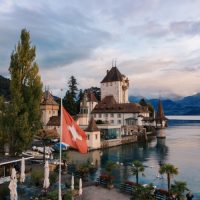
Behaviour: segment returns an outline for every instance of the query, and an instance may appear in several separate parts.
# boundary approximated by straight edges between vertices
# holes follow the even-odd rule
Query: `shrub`
[[[44,175],[42,170],[32,170],[31,175],[31,180],[33,183],[34,184],[37,186],[42,185],[43,179],[43,177]]]
[[[8,185],[6,184],[2,184],[0,188],[0,196],[2,200],[6,200],[7,199],[6,196],[9,196],[9,192]]]
[[[57,173],[53,172],[51,174],[50,172],[49,181],[50,179],[50,184],[55,183],[57,179],[58,176]]]

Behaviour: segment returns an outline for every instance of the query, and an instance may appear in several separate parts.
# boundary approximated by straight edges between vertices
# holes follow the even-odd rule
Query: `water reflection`
[[[130,171],[130,164],[135,160],[140,160],[146,166],[152,166],[145,168],[145,177],[140,177],[140,183],[150,183],[152,182],[159,187],[163,188],[167,188],[167,179],[160,179],[157,177],[160,166],[164,163],[171,163],[179,168],[179,175],[175,176],[175,180],[182,181],[186,181],[188,185],[188,188],[192,189],[193,193],[200,199],[200,191],[199,187],[200,183],[200,175],[199,170],[200,162],[198,158],[200,150],[200,142],[199,138],[200,136],[199,132],[200,126],[190,125],[192,126],[176,126],[170,127],[164,130],[166,135],[166,139],[155,139],[149,142],[145,143],[137,143],[124,145],[102,150],[94,151],[91,152],[87,155],[81,155],[76,152],[71,152],[71,158],[74,163],[86,162],[87,161],[95,163],[100,167],[96,175],[97,176],[103,171],[106,163],[109,160],[120,163],[123,163],[123,165],[120,164],[118,169],[114,171],[115,180],[114,181],[116,185],[122,182],[127,179],[135,181],[135,177],[131,176]]]
[[[142,143],[137,143],[120,146],[109,148],[102,150],[93,151],[86,155],[81,155],[74,151],[70,152],[70,158],[72,163],[78,164],[86,162],[94,163],[95,165],[99,167],[98,174],[99,174],[104,171],[104,168],[108,160],[111,160],[117,163],[119,163],[119,167],[115,170],[113,175],[116,177],[115,181],[114,181],[118,186],[122,181],[133,178],[131,175],[130,171],[130,167],[132,163],[134,160],[138,160],[144,163],[146,163],[146,167],[148,167],[148,165],[152,168],[152,165],[154,165],[154,169],[155,165],[159,165],[163,163],[167,159],[168,153],[168,148],[166,145],[165,139],[157,139],[152,142]],[[154,174],[153,179],[155,179],[159,167],[155,167],[153,174]],[[147,168],[147,175],[151,174],[151,179],[152,177],[152,169],[148,172],[149,171]],[[150,159],[150,158],[158,163],[148,163]],[[143,183],[145,180],[143,177],[141,180]],[[97,177],[93,177],[94,180]],[[148,181],[151,182],[151,180]]]

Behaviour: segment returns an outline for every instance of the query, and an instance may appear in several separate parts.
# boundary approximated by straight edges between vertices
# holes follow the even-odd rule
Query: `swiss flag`
[[[88,149],[86,139],[87,141],[86,133],[78,126],[74,120],[66,110],[62,106],[62,112],[63,116],[62,121],[62,142],[67,144],[74,148],[79,150],[80,153],[87,153]]]

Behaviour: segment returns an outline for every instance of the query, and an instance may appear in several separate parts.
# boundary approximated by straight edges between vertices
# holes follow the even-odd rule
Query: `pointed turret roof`
[[[122,81],[123,77],[123,76],[120,72],[116,66],[114,67],[113,67],[109,70],[108,70],[106,75],[102,81],[100,82],[102,83],[111,82],[118,81]]]
[[[50,90],[46,90],[43,94],[42,96],[41,103],[43,105],[58,105],[58,104],[54,99],[53,95],[48,91]]]
[[[99,131],[99,130],[93,117],[91,117],[88,127],[85,129],[85,131],[90,132],[92,132]]]
[[[162,104],[161,99],[159,99],[157,112],[156,115],[156,120],[169,120],[165,117],[163,108]]]

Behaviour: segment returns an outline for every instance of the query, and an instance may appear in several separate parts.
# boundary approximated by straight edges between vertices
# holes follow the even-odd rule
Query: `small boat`
[[[69,145],[62,143],[57,143],[52,147],[55,151],[59,152],[60,150],[60,144],[61,146],[62,151],[66,151],[69,147]]]
[[[39,163],[43,162],[44,156],[44,154],[41,153],[36,151],[31,150],[27,150],[27,151],[22,153],[22,155],[26,156],[30,156],[34,157],[30,160],[37,163]],[[46,159],[52,159],[52,156],[48,154],[45,154],[45,160]]]
[[[55,150],[51,147],[47,146],[46,148],[45,146],[45,154],[49,155],[53,153]],[[43,154],[44,152],[44,147],[39,147],[33,146],[32,149],[34,151],[38,151],[38,152]]]

